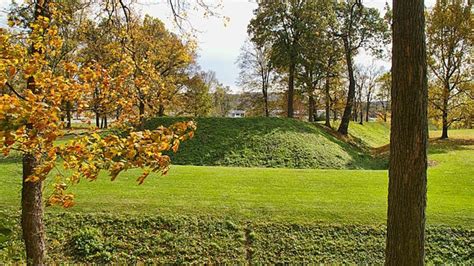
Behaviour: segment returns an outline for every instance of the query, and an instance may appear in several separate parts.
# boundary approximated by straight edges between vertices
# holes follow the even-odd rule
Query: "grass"
[[[375,148],[385,145],[390,142],[390,127],[389,123],[383,122],[364,122],[363,126],[358,123],[354,122],[350,122],[349,134],[358,141],[364,145],[368,147]],[[333,122],[332,127],[337,130],[339,123],[337,120],[335,124]]]
[[[239,219],[285,221],[300,223],[316,222],[350,224],[384,224],[386,215],[387,181],[387,170],[333,170],[246,168],[226,167],[180,166],[175,165],[167,176],[150,176],[146,183],[140,186],[136,185],[135,178],[140,175],[140,170],[132,170],[121,174],[118,180],[112,183],[104,173],[97,182],[84,182],[72,188],[77,197],[77,206],[67,211],[88,213],[93,212],[114,212],[136,214],[185,214],[235,217]],[[474,228],[474,208],[472,203],[474,179],[474,143],[452,140],[435,142],[431,145],[429,159],[435,163],[428,171],[428,197],[427,224],[455,226]],[[2,168],[0,195],[0,208],[17,209],[20,193],[20,164],[16,162],[4,162]],[[474,137],[474,130],[461,132],[462,136]],[[64,210],[49,208],[49,212],[64,212]]]
[[[186,263],[326,263],[383,264],[384,253],[387,189],[387,170],[290,169],[286,168],[241,168],[237,167],[174,165],[167,176],[151,175],[143,185],[138,186],[135,180],[140,174],[140,170],[131,170],[121,174],[115,182],[110,182],[104,172],[96,182],[83,182],[69,189],[76,195],[76,206],[69,209],[50,207],[46,209],[46,222],[49,262],[76,263],[167,263],[171,262]],[[474,230],[474,130],[451,130],[449,140],[431,139],[429,150],[427,224],[426,263],[472,264],[472,237]],[[0,160],[0,262],[11,263],[25,262],[18,220],[21,188],[21,164],[18,157]],[[388,127],[382,123],[367,123],[362,125],[350,124],[351,138],[366,147],[383,151],[388,140]],[[347,144],[311,124],[295,124],[290,134],[310,133],[330,141],[344,151],[353,151],[357,148]],[[51,183],[46,183],[46,196],[51,188]],[[439,132],[433,130],[429,136],[436,137]]]
[[[302,121],[278,118],[244,118],[240,119],[226,118],[197,118],[198,127],[194,139],[184,142],[177,155],[172,157],[174,164],[185,165],[226,166],[250,167],[308,168],[331,169],[384,169],[386,165],[385,161],[376,160],[370,156],[368,152],[362,148],[347,143],[327,132],[326,128]],[[174,122],[186,120],[191,118],[157,118],[147,122],[147,127],[153,129],[160,125],[168,125]]]

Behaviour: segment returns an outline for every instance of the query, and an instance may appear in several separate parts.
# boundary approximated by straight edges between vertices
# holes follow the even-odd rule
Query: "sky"
[[[190,16],[189,20],[200,32],[196,34],[199,47],[199,55],[198,62],[204,70],[211,70],[215,72],[218,80],[226,86],[229,86],[234,93],[240,91],[236,83],[238,77],[239,71],[236,61],[240,53],[240,49],[247,38],[247,26],[253,16],[253,10],[257,7],[256,0],[222,0],[223,8],[218,12],[230,19],[229,25],[225,26],[222,18],[205,18],[198,12],[193,12]],[[157,4],[149,4],[142,5],[142,11],[147,14],[159,18],[165,22],[169,29],[173,30],[173,24],[170,18],[170,12],[165,3]],[[363,50],[355,59],[355,64],[370,65],[374,60],[376,65],[389,69],[390,63],[376,60]],[[363,0],[364,5],[370,7],[374,7],[383,12],[386,0]],[[433,6],[436,0],[425,0],[425,6],[429,7]]]
[[[256,0],[221,0],[222,8],[217,10],[219,13],[229,18],[230,20],[226,27],[223,18],[213,17],[205,17],[202,12],[198,10],[189,12],[189,21],[198,32],[195,33],[199,48],[198,53],[199,55],[198,62],[205,71],[210,70],[216,72],[217,79],[226,86],[229,86],[234,93],[240,91],[236,83],[238,77],[239,71],[236,61],[240,53],[240,49],[247,38],[247,26],[253,15],[253,10],[257,7]],[[171,10],[167,4],[167,0],[139,0],[137,8],[140,12],[159,18],[167,25],[168,29],[178,32],[171,18]],[[365,6],[378,8],[382,13],[386,0],[362,0]],[[363,51],[356,57],[356,63],[359,64],[369,65],[374,59],[368,54]],[[5,8],[12,0],[0,0],[0,9]],[[425,5],[429,7],[433,6],[436,0],[425,0]],[[377,61],[376,64],[389,69],[389,63]],[[4,26],[5,18],[4,14],[0,12],[0,25]],[[209,1],[209,3],[216,3],[217,1]]]

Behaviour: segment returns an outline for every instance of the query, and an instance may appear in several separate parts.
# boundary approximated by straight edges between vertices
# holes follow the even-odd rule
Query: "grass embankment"
[[[71,209],[47,208],[47,216],[50,256],[54,261],[130,262],[147,260],[157,262],[325,262],[382,263],[386,210],[387,172],[380,170],[332,170],[173,166],[168,176],[150,176],[146,183],[138,187],[134,181],[141,171],[135,170],[125,172],[112,184],[104,174],[97,182],[84,182],[72,188],[77,197],[77,205]],[[471,246],[474,242],[474,190],[474,130],[454,131],[450,132],[453,138],[458,135],[465,138],[431,142],[429,159],[434,162],[428,171],[428,196],[427,221],[429,228],[427,239],[427,262],[473,263]],[[22,249],[17,219],[21,182],[19,177],[21,173],[20,161],[2,161],[0,176],[0,210],[4,210],[4,240],[0,239],[0,261],[11,262],[21,259]],[[378,147],[384,134],[380,134],[367,142]]]
[[[243,167],[269,167],[339,169],[382,169],[387,166],[385,162],[371,157],[367,151],[356,145],[351,145],[328,133],[324,127],[306,122],[292,119],[272,118],[197,118],[198,128],[193,139],[183,143],[176,156],[172,156],[173,163],[180,165],[232,166]],[[186,120],[186,118],[157,118],[147,122],[147,128],[155,128],[160,125],[168,125],[174,122]]]

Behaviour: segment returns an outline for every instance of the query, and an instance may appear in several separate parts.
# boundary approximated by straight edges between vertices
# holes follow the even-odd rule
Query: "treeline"
[[[324,110],[324,119],[327,126],[331,126],[331,119],[341,119],[338,131],[343,134],[347,134],[349,121],[368,121],[370,117],[386,120],[390,117],[391,71],[378,68],[373,63],[369,65],[355,65],[354,58],[362,52],[369,53],[375,58],[391,61],[391,35],[392,11],[387,4],[383,16],[377,9],[364,6],[362,1],[353,0],[341,1],[319,0],[317,1],[260,1],[248,28],[249,40],[243,47],[238,62],[241,70],[239,82],[248,92],[259,92],[262,96],[254,100],[258,115],[269,116],[273,113],[302,118],[307,117],[310,122],[318,118],[318,110]],[[470,17],[471,3],[459,0],[455,1],[437,1],[436,5],[427,13],[427,34],[430,75],[430,116],[435,124],[441,125],[444,132],[442,137],[447,137],[447,129],[452,125],[467,127],[473,127],[474,95],[471,75],[473,70],[469,55],[469,48],[472,44],[472,37],[469,32],[473,25]],[[280,95],[275,100],[268,97],[273,94]]]
[[[86,84],[94,92],[62,95],[61,116],[66,128],[70,128],[74,119],[92,122],[99,128],[107,128],[111,122],[135,119],[134,127],[140,128],[145,119],[156,116],[173,115],[197,116],[222,113],[218,110],[220,97],[227,88],[218,82],[213,72],[203,71],[197,63],[197,45],[194,38],[171,32],[160,19],[149,16],[143,16],[127,3],[122,7],[119,2],[94,4],[94,2],[76,0],[54,2],[55,10],[51,22],[55,27],[55,36],[61,47],[46,56],[47,63],[54,75],[64,75],[82,84]],[[24,5],[12,4],[9,13],[9,24],[19,33],[27,29],[32,21],[34,9]],[[174,12],[178,12],[183,2],[169,4]],[[2,94],[14,94],[9,88],[2,86]],[[21,79],[10,81],[14,88]],[[174,13],[178,19],[181,13]],[[49,31],[44,37],[49,39]],[[211,90],[215,95],[208,95]],[[69,73],[76,73],[69,77]]]

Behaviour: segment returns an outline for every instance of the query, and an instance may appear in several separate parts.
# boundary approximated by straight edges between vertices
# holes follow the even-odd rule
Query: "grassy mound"
[[[323,127],[309,123],[292,119],[272,118],[245,118],[241,119],[223,118],[197,118],[198,127],[194,139],[184,142],[176,156],[172,154],[173,164],[190,165],[261,167],[316,168],[327,169],[380,169],[384,167],[384,163],[374,159],[365,151],[338,139],[327,132]],[[162,125],[168,125],[178,121],[183,121],[190,118],[158,118],[148,121],[147,128],[152,129]]]

